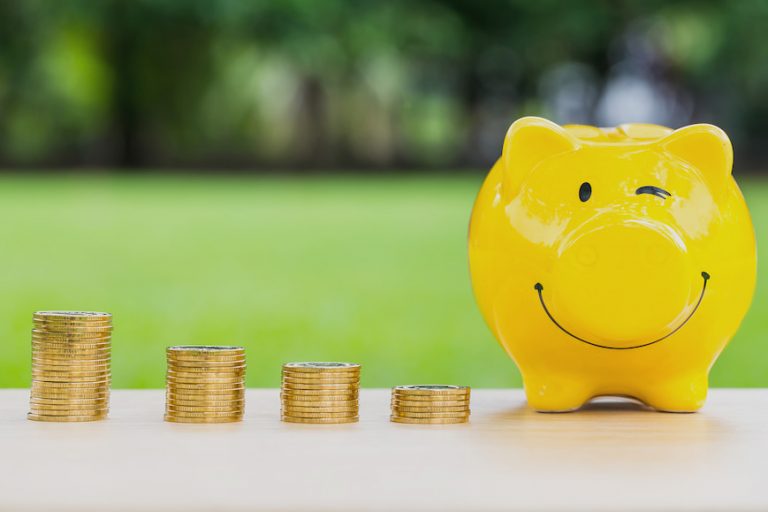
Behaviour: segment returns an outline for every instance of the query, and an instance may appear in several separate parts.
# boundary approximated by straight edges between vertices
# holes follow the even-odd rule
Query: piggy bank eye
[[[592,188],[589,182],[585,182],[580,185],[579,191],[579,197],[582,202],[586,202],[590,199],[592,192]]]

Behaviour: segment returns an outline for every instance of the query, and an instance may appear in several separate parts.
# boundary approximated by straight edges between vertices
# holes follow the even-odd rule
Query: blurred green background
[[[727,129],[736,149],[736,174],[752,211],[760,250],[768,244],[768,193],[766,141],[768,129],[768,1],[602,2],[418,0],[414,1],[204,0],[0,1],[0,216],[0,277],[0,386],[26,386],[29,382],[29,331],[34,309],[97,309],[115,313],[114,380],[116,387],[162,387],[165,345],[181,343],[244,344],[248,349],[250,386],[277,386],[280,363],[289,360],[354,360],[363,363],[365,387],[417,382],[456,382],[480,387],[519,385],[519,375],[483,324],[471,297],[465,249],[469,211],[484,174],[499,154],[505,128],[520,115],[541,115],[562,123],[614,124],[649,121],[676,127],[695,122],[711,122]],[[760,271],[753,309],[713,370],[712,381],[717,386],[768,386],[768,277]]]

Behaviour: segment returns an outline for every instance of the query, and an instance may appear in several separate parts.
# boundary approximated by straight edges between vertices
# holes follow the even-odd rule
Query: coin
[[[195,411],[197,412],[174,410],[167,410],[165,415],[172,415],[176,417],[191,418],[234,417],[241,417],[243,414],[243,410],[223,411],[219,412],[213,411]]]
[[[394,415],[390,417],[391,421],[396,423],[413,424],[451,424],[466,423],[470,417],[468,416],[452,418],[418,418],[402,417]]]
[[[286,382],[284,381],[282,385],[282,389],[300,392],[311,390],[342,391],[340,392],[349,391],[353,391],[359,388],[355,385],[351,386],[348,384],[298,384]]]
[[[393,406],[391,410],[401,413],[405,415],[411,415],[405,413],[427,413],[450,412],[468,412],[469,410],[467,406],[463,406],[439,407],[425,407]]]
[[[194,418],[182,417],[171,414],[166,414],[164,418],[166,422],[185,423],[197,423],[201,424],[212,423],[229,423],[242,421],[242,415],[235,415],[220,417],[196,417]]]
[[[195,360],[208,357],[233,356],[243,356],[245,352],[244,347],[232,346],[213,346],[203,345],[199,346],[189,345],[167,347],[166,352],[169,358],[177,358],[181,359],[187,357]]]
[[[317,373],[308,377],[296,377],[284,373],[281,381],[291,384],[337,384],[356,385],[360,383],[360,376],[358,375],[351,377],[336,377],[332,375],[328,375],[321,373]]]
[[[30,399],[30,403],[44,405],[65,405],[70,404],[75,405],[79,404],[92,405],[96,406],[108,402],[107,397],[95,398],[62,398],[40,397],[32,396]]]
[[[304,373],[315,373],[319,372],[328,373],[356,373],[360,371],[360,365],[355,363],[331,362],[293,362],[283,364],[283,369],[293,372]]]
[[[198,378],[196,379],[192,377],[176,377],[172,375],[167,375],[166,380],[169,386],[196,385],[219,385],[225,387],[233,388],[243,383],[244,381],[242,377],[234,377],[230,379],[218,378]]]
[[[104,312],[84,311],[49,310],[44,310],[42,311],[37,311],[33,314],[33,318],[44,318],[42,319],[54,318],[84,320],[86,321],[91,320],[111,320],[112,314]]]
[[[59,416],[41,415],[28,412],[27,417],[29,420],[45,422],[76,422],[97,421],[106,419],[108,415],[107,411],[97,415],[79,416]]]
[[[175,389],[182,393],[185,390],[202,390],[200,391],[208,390],[213,393],[218,393],[229,392],[237,390],[245,390],[244,382],[234,383],[196,383],[174,382],[169,381],[167,385],[168,390]]]
[[[244,357],[236,359],[221,360],[219,359],[201,359],[197,360],[187,359],[176,359],[171,357],[167,357],[168,366],[183,368],[221,368],[242,367],[246,367],[246,360]]]
[[[456,412],[414,412],[398,410],[392,410],[393,414],[401,417],[418,418],[447,418],[462,417],[469,416],[470,412],[471,411],[467,410]]]
[[[37,411],[31,411],[31,413],[40,415],[51,416],[77,416],[90,417],[103,415],[109,410],[105,408],[101,407],[100,408],[91,410],[62,410],[48,409],[42,410],[36,407]]]
[[[345,411],[322,412],[316,411],[298,411],[294,409],[284,410],[282,414],[285,415],[297,418],[345,418],[358,416],[358,411],[351,412]]]
[[[221,413],[229,412],[232,413],[243,412],[244,408],[243,403],[231,404],[223,406],[201,405],[182,405],[171,402],[167,404],[166,412],[180,412]]]
[[[393,388],[393,393],[400,395],[452,395],[469,395],[470,389],[465,386],[443,385],[408,385],[406,386],[397,386]]]
[[[73,358],[59,359],[47,357],[32,356],[32,364],[35,366],[50,368],[58,370],[62,370],[82,368],[95,368],[93,369],[109,368],[110,362],[109,358],[95,359],[75,359]]]
[[[189,368],[185,367],[167,366],[167,374],[176,374],[200,378],[208,376],[221,377],[243,377],[246,371],[246,367],[231,368],[221,367],[199,368]]]
[[[316,396],[326,400],[329,397],[339,397],[356,398],[358,397],[358,393],[357,389],[351,390],[347,389],[341,390],[337,390],[333,389],[329,390],[319,390],[315,389],[309,390],[297,390],[283,387],[282,394],[289,397],[303,397]]]
[[[439,400],[430,401],[428,400],[406,400],[393,398],[391,401],[391,406],[408,407],[468,407],[471,402],[468,400],[445,401]]]
[[[281,417],[282,422],[313,424],[333,424],[354,423],[359,421],[359,417],[355,416],[342,418],[302,418],[283,414]]]
[[[167,397],[168,403],[176,406],[191,407],[212,407],[216,408],[227,407],[243,407],[244,403],[244,398],[228,400],[211,400],[205,399],[201,400],[195,399],[184,399],[173,397]]]
[[[95,405],[91,404],[76,404],[56,405],[33,403],[30,406],[30,411],[39,414],[59,414],[68,413],[74,414],[95,413],[103,411],[108,409],[108,404],[102,404]]]

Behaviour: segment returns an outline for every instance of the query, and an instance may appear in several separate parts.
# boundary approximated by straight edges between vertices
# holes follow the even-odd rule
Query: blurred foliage
[[[720,1],[598,1],[344,0],[100,0],[0,0],[0,164],[6,167],[39,165],[249,167],[377,167],[485,165],[498,154],[501,136],[512,119],[524,114],[541,114],[562,122],[606,123],[648,121],[677,125],[695,121],[717,122],[732,134],[740,155],[760,156],[768,130],[765,120],[768,115],[768,2],[760,0]]]

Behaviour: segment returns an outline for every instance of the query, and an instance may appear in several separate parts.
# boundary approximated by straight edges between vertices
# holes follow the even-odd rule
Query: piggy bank
[[[756,245],[748,209],[731,173],[733,154],[728,136],[716,126],[700,124],[673,130],[658,125],[632,124],[606,129],[580,125],[560,126],[541,118],[527,117],[514,122],[506,135],[501,156],[485,180],[474,205],[469,232],[469,260],[474,293],[485,321],[520,369],[529,405],[539,411],[573,411],[594,397],[606,395],[633,397],[660,411],[693,412],[702,406],[707,395],[709,370],[738,327],[749,306],[756,279]]]

